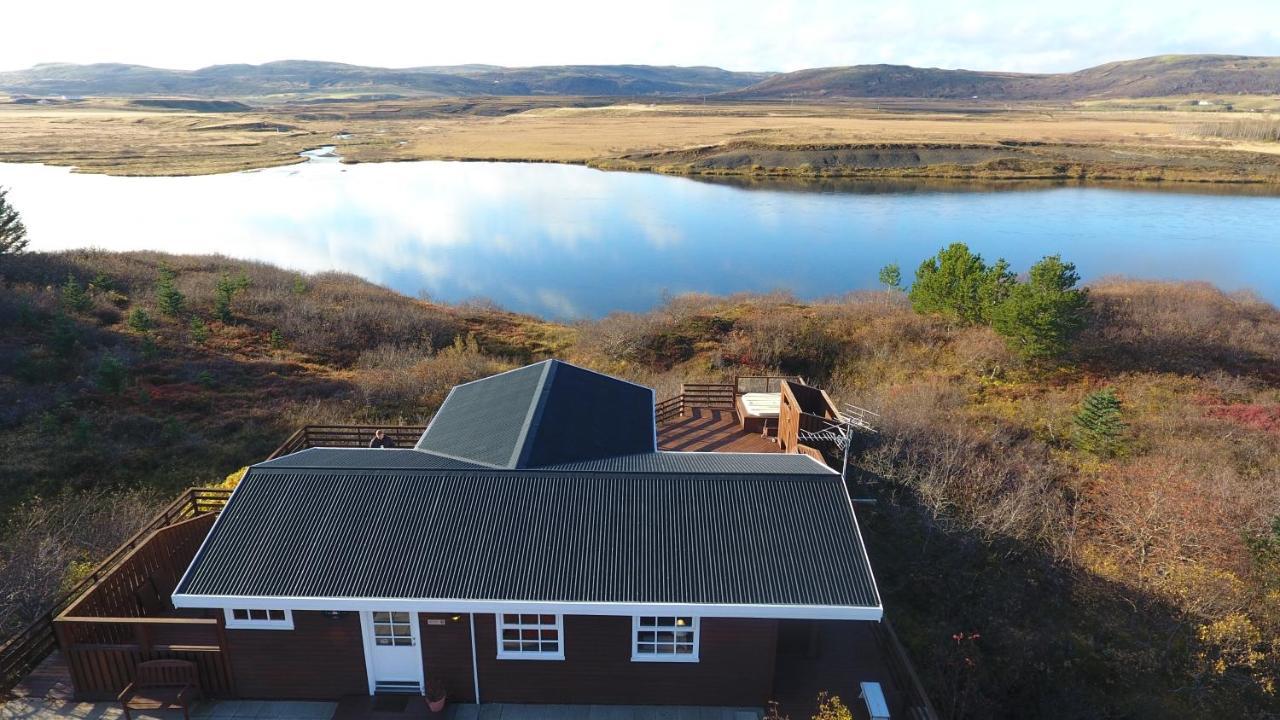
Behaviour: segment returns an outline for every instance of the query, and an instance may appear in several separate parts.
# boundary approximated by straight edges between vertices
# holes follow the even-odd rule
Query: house
[[[0,648],[0,685],[31,696],[42,685],[72,687],[77,700],[114,699],[152,659],[190,662],[206,698],[343,700],[341,707],[384,706],[387,694],[446,693],[452,702],[718,706],[711,714],[758,708],[775,699],[791,717],[807,717],[819,692],[840,694],[859,717],[937,718],[884,612],[845,483],[821,458],[835,456],[829,433],[833,421],[852,422],[822,391],[791,377],[738,376],[732,383],[684,383],[679,394],[656,403],[651,389],[551,360],[455,387],[429,426],[385,429],[404,449],[366,449],[373,426],[306,426],[293,433],[267,460],[251,467],[236,488],[192,488],[179,496],[43,616]],[[776,393],[777,403],[752,403],[763,430],[742,429],[748,393]]]
[[[852,507],[839,474],[802,454],[688,453],[658,451],[652,390],[552,360],[455,387],[414,449],[308,449],[250,467],[171,595],[174,607],[222,615],[234,685],[240,697],[307,698],[444,689],[453,701],[763,706],[772,696],[780,634],[805,639],[821,625],[875,623],[882,618],[881,602]]]

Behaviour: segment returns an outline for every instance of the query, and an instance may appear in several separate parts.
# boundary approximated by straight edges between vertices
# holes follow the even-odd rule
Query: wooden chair
[[[135,679],[117,696],[122,705],[126,720],[132,720],[130,710],[150,711],[182,708],[185,720],[190,718],[189,712],[192,702],[201,696],[196,665],[189,661],[168,659],[147,661],[137,664]]]

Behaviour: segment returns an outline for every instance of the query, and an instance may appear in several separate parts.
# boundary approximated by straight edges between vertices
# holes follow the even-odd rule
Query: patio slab
[[[192,720],[329,720],[333,716],[337,703],[330,702],[210,700],[198,702],[190,712]],[[16,698],[0,705],[0,720],[123,720],[123,711],[117,702],[82,702],[53,698]],[[132,712],[133,720],[181,720],[182,714],[179,709],[162,713],[150,712]]]

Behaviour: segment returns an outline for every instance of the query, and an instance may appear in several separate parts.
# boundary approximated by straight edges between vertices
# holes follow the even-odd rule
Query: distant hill
[[[511,68],[487,65],[432,66],[402,69],[377,68],[317,61],[284,61],[255,65],[216,65],[189,72],[121,64],[42,64],[26,70],[0,73],[0,91],[19,96],[84,96],[218,98],[282,98],[356,96],[369,99],[408,96],[673,96],[715,95],[723,99],[765,100],[776,99],[912,98],[933,99],[1054,100],[1236,94],[1280,95],[1280,58],[1218,55],[1169,55],[1106,64],[1070,73],[1038,74],[922,68],[898,65],[869,65],[808,69],[788,73],[736,72],[710,67],[668,67],[637,65],[584,65]]]
[[[775,75],[750,87],[725,93],[723,97],[746,99],[931,98],[946,99],[978,98],[1000,100],[1077,100],[1089,98],[1127,98],[1196,95],[1252,94],[1265,95],[1280,94],[1280,57],[1261,57],[1214,55],[1169,55],[1128,61],[1114,62],[1070,73],[1032,74],[939,69],[892,65],[868,65],[811,69]]]
[[[235,98],[353,93],[377,96],[574,95],[632,96],[713,94],[743,88],[770,77],[770,73],[734,72],[708,67],[664,67],[633,65],[594,66],[590,65],[517,68],[476,65],[390,69],[311,61],[283,61],[256,65],[216,65],[192,71],[172,70],[121,64],[42,64],[26,70],[0,73],[0,90],[13,94],[48,96],[170,96]]]

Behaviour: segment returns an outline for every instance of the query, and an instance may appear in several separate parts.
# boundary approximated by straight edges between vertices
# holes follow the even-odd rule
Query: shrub
[[[95,373],[97,386],[100,390],[114,394],[122,392],[127,382],[127,368],[116,356],[108,354],[101,358]]]
[[[203,344],[209,339],[210,333],[208,326],[200,317],[192,317],[190,324],[190,329],[191,339],[198,344]]]
[[[185,297],[174,285],[174,273],[166,268],[162,268],[159,272],[155,288],[157,301],[157,305],[162,313],[171,317],[175,317],[182,313],[185,302]]]
[[[991,326],[1008,341],[1010,347],[1025,358],[1044,359],[1059,356],[1068,349],[1070,342],[1084,326],[1088,298],[1086,292],[1075,287],[1080,279],[1073,263],[1064,263],[1057,254],[1043,259],[1031,268],[1027,282],[1015,284],[1009,291],[1006,298],[991,309]]]
[[[285,341],[283,335],[278,328],[273,328],[269,336],[270,347],[275,350],[282,350],[285,346]]]
[[[135,331],[140,333],[144,333],[150,330],[154,325],[153,321],[149,314],[142,308],[136,308],[130,312],[127,321],[128,326]]]
[[[84,313],[92,307],[91,299],[73,275],[69,274],[61,289],[60,299],[62,308],[69,313]]]
[[[1075,428],[1074,444],[1077,448],[1104,457],[1113,456],[1119,451],[1126,428],[1122,418],[1122,404],[1113,389],[1108,388],[1088,394],[1074,420]]]
[[[954,243],[920,265],[909,293],[913,308],[919,313],[940,315],[954,322],[965,324],[981,324],[989,322],[990,314],[993,307],[1004,300],[1016,280],[1003,259],[988,267],[980,255],[973,253],[964,243]]]

